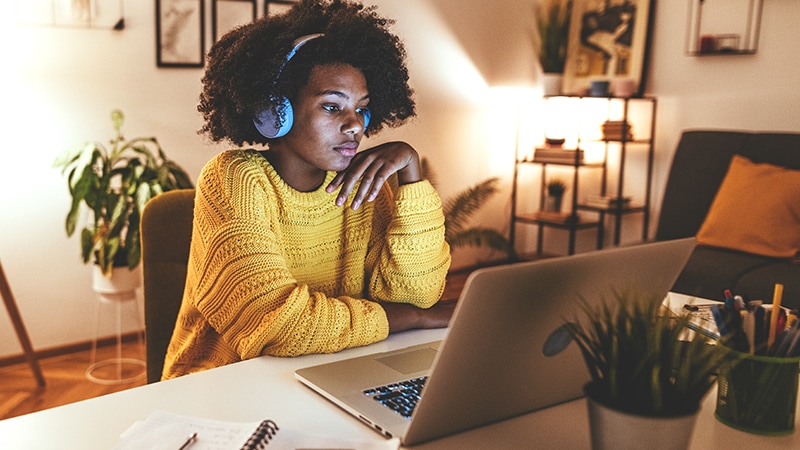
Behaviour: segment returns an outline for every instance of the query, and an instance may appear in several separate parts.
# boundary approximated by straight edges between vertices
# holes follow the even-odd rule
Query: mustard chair
[[[145,314],[147,382],[152,383],[160,380],[167,348],[170,341],[181,303],[186,277],[192,229],[194,199],[195,189],[180,189],[166,192],[155,197],[148,202],[143,212],[140,226]]]

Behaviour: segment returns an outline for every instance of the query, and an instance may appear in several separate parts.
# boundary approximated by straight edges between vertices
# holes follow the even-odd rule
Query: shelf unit
[[[578,230],[596,230],[596,248],[600,249],[604,247],[607,219],[611,217],[613,224],[613,241],[615,246],[620,244],[623,217],[630,214],[642,214],[642,240],[647,242],[650,217],[655,121],[657,100],[653,97],[625,98],[568,97],[577,101],[577,107],[581,108],[584,101],[607,101],[605,114],[596,124],[588,125],[598,131],[604,123],[612,120],[621,125],[619,136],[601,135],[594,138],[584,138],[580,125],[576,127],[575,146],[563,149],[568,156],[549,159],[535,157],[522,156],[518,146],[516,153],[512,185],[510,242],[516,248],[516,225],[531,225],[537,227],[536,256],[542,256],[545,227],[564,230],[568,233],[568,254],[574,254]],[[581,173],[587,171],[600,171],[598,195],[625,199],[626,164],[630,151],[641,148],[646,154],[644,188],[639,201],[626,203],[619,202],[606,206],[591,205],[585,198],[586,194],[581,182]],[[542,214],[541,208],[545,205],[548,168],[557,167],[571,172],[570,198],[569,209],[562,215]],[[540,170],[540,181],[538,185],[539,211],[519,211],[520,167],[524,165],[538,166]],[[645,125],[641,136],[629,135],[630,128],[638,129],[632,125],[631,105],[637,105],[642,114],[637,115],[635,122]],[[602,146],[602,157],[597,160],[584,160],[584,147],[591,144]],[[610,170],[611,150],[616,147],[615,174]],[[543,145],[536,149],[554,149]]]

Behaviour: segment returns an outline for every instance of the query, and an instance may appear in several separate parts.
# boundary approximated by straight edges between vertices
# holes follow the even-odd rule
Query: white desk
[[[359,439],[384,439],[376,433],[295,380],[293,373],[296,368],[372,352],[390,350],[443,338],[445,330],[420,330],[393,335],[387,340],[367,347],[351,349],[332,355],[313,355],[289,359],[263,357],[168,381],[157,383],[19,417],[0,421],[0,447],[11,450],[46,449],[111,449],[119,440],[120,434],[136,421],[145,419],[152,411],[160,410],[221,420],[255,422],[269,417],[285,427],[312,431],[319,434]],[[414,447],[415,449],[454,448],[514,448],[531,447],[577,449],[590,447],[588,422],[585,400],[581,399],[492,425]],[[713,417],[716,393],[712,391],[704,401],[696,427],[692,443],[692,449],[720,449],[741,448],[777,449],[800,448],[800,431],[781,437],[766,437],[741,432],[723,425]]]

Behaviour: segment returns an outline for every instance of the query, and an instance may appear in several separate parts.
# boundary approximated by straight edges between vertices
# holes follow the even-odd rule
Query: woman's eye
[[[370,114],[370,112],[369,108],[365,107],[363,108],[357,108],[356,111],[358,114],[364,116]]]
[[[338,106],[336,105],[324,105],[323,108],[324,109],[329,112],[337,112],[340,110]]]

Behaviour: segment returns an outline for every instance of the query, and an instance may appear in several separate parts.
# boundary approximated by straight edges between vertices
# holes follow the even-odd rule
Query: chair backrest
[[[151,383],[160,380],[167,348],[171,338],[181,303],[185,284],[191,238],[195,189],[182,189],[165,192],[148,201],[141,218],[141,239],[146,338],[147,382]]]

